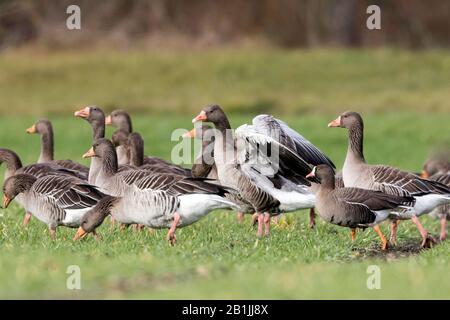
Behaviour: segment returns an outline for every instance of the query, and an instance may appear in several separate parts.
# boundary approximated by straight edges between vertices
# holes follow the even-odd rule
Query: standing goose
[[[54,160],[54,138],[53,129],[52,125],[50,121],[46,119],[41,119],[38,121],[25,131],[29,134],[41,134],[41,148],[40,155],[38,159],[37,163],[54,163],[68,169],[76,171],[80,173],[79,177],[86,180],[88,179],[89,168],[85,166],[75,162],[71,160]]]
[[[154,190],[147,187],[154,184],[154,177],[150,176],[144,178],[128,188],[126,192],[120,197],[107,196],[94,208],[86,214],[74,238],[76,240],[83,237],[86,233],[94,231],[103,221],[108,214],[112,215],[116,221],[126,224],[139,224],[154,228],[169,228],[167,239],[173,246],[176,241],[175,232],[177,228],[189,225],[197,221],[213,210],[233,208],[234,204],[223,197],[228,191],[220,186],[186,177],[178,177],[176,182],[171,184],[167,189]]]
[[[95,106],[88,106],[74,113],[74,116],[82,118],[89,122],[92,128],[93,136],[93,143],[98,139],[105,137],[105,116],[103,111],[99,107]],[[99,171],[101,167],[101,161],[97,158],[93,157],[91,161],[88,180],[90,184],[96,185],[96,179]]]
[[[127,154],[126,143],[127,140],[122,139],[128,139],[129,134],[133,132],[132,123],[130,115],[125,111],[121,109],[117,109],[105,118],[105,125],[111,125],[118,129],[113,133],[113,143],[115,144],[118,157],[118,161],[119,165],[125,165],[130,164],[126,160],[130,158]],[[115,141],[115,139],[121,139]],[[114,142],[118,142],[117,144]]]
[[[327,222],[344,227],[348,227],[353,229],[358,228],[374,227],[381,240],[383,250],[387,250],[388,242],[377,225],[391,216],[396,214],[393,210],[401,206],[410,206],[414,204],[415,200],[412,196],[397,196],[367,189],[343,187],[341,188],[336,188],[335,183],[335,176],[332,168],[326,165],[315,166],[312,171],[307,177],[315,177],[319,179],[320,185],[316,197],[316,207],[319,215]]]
[[[400,215],[392,222],[391,236],[392,242],[396,243],[396,228],[398,219],[411,219],[417,227],[422,237],[422,247],[429,247],[434,240],[423,227],[418,218],[418,216],[431,211],[436,207],[450,202],[450,188],[440,183],[420,178],[416,175],[389,166],[381,165],[370,165],[366,163],[363,152],[363,141],[364,127],[362,118],[357,112],[346,112],[327,125],[330,127],[339,127],[348,129],[349,135],[348,149],[343,168],[343,179],[345,187],[355,187],[378,191],[399,196],[412,196],[416,199],[414,207]]]
[[[437,156],[439,157],[434,157],[426,161],[423,167],[422,173],[422,177],[427,178],[430,180],[436,181],[446,185],[450,188],[450,163],[447,159],[447,157]],[[438,207],[433,210],[430,214],[432,216],[440,219],[441,228],[440,237],[441,241],[445,240],[447,236],[446,228],[447,220],[450,220],[450,204],[446,204]]]
[[[205,124],[201,124],[203,125],[198,129],[194,127],[193,129],[183,135],[183,138],[197,138],[201,140],[201,149],[195,160],[191,170],[193,177],[213,179],[214,180],[218,179],[217,170],[216,166],[214,162],[214,129],[210,126]]]
[[[58,165],[53,163],[35,164],[28,165],[23,167],[21,160],[17,154],[13,151],[8,149],[0,148],[0,165],[5,162],[6,168],[4,176],[4,182],[10,177],[16,174],[22,173],[26,173],[38,178],[54,174],[55,175],[62,175],[77,176],[77,174],[71,170],[62,167]],[[26,226],[31,218],[31,213],[26,210],[25,215],[23,222],[23,225]],[[24,206],[22,201],[22,197],[19,195],[17,198],[18,203]]]
[[[8,178],[3,185],[3,205],[6,209],[10,202],[19,195],[21,196],[21,201],[26,210],[31,213],[38,219],[48,225],[50,232],[51,238],[55,239],[57,226],[79,227],[84,214],[96,205],[103,195],[93,186],[80,179],[64,175],[51,175],[37,178],[29,174],[17,174]]]
[[[218,177],[221,184],[238,190],[240,197],[250,204],[258,215],[258,236],[262,236],[262,228],[264,223],[266,236],[270,233],[270,215],[306,208],[314,207],[314,195],[309,192],[307,188],[309,182],[304,178],[311,168],[295,151],[268,135],[260,132],[258,125],[251,126],[245,125],[236,130],[236,140],[234,139],[228,119],[221,108],[216,105],[211,105],[204,108],[192,122],[203,121],[212,122],[216,128],[214,144],[214,160],[217,167]],[[262,150],[269,151],[264,153]]]

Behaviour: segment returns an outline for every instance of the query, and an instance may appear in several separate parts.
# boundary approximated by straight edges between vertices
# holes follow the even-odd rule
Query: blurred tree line
[[[191,45],[221,45],[233,44],[242,41],[261,41],[275,46],[290,47],[337,46],[348,47],[359,47],[392,45],[413,48],[448,47],[450,40],[450,1],[433,0],[232,0],[61,0],[0,0],[0,48],[16,47],[31,43],[38,43],[50,48],[84,46],[103,44],[112,44],[128,47],[141,43],[155,43],[162,45],[171,41],[185,43]],[[80,5],[82,28],[79,32],[66,30],[66,7],[71,4]],[[366,7],[372,4],[381,6],[382,30],[368,30],[366,26]]]

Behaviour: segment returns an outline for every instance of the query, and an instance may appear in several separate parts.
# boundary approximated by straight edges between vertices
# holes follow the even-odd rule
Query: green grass
[[[256,48],[241,50],[234,49],[191,51],[186,50],[134,52],[124,52],[107,50],[90,52],[73,51],[69,52],[45,53],[26,50],[22,52],[13,52],[0,55],[0,110],[13,114],[41,115],[43,111],[63,114],[72,110],[75,106],[95,103],[109,109],[119,106],[141,112],[154,111],[163,112],[167,111],[180,113],[191,112],[208,103],[216,102],[226,106],[229,111],[265,112],[269,111],[281,113],[332,112],[355,108],[366,111],[417,111],[450,112],[450,53],[445,50],[411,52],[399,50],[373,50],[369,51],[331,50],[292,51]]]
[[[109,51],[44,53],[27,50],[0,54],[0,146],[16,150],[26,164],[36,161],[39,151],[38,137],[25,134],[25,130],[39,117],[46,116],[53,121],[56,134],[56,158],[69,158],[86,163],[80,156],[90,147],[91,131],[86,122],[70,115],[82,105],[97,104],[107,109],[123,107],[133,112],[135,129],[144,135],[147,153],[170,159],[171,148],[177,143],[169,140],[174,128],[191,128],[191,120],[206,103],[218,102],[230,113],[233,128],[248,121],[257,113],[270,112],[280,117],[318,146],[333,159],[338,167],[342,165],[346,148],[346,132],[341,129],[327,129],[326,124],[343,111],[351,109],[364,113],[366,127],[366,158],[372,163],[385,163],[416,172],[435,146],[450,145],[450,56],[448,51],[428,51],[410,52],[394,50],[357,51],[325,50],[302,51],[226,49],[222,50],[163,52],[113,52]],[[91,238],[75,243],[71,241],[75,230],[59,227],[57,242],[50,241],[46,226],[34,219],[26,229],[21,227],[23,212],[13,203],[0,218],[0,298],[275,298],[375,298],[450,298],[449,263],[450,242],[443,243],[430,250],[418,252],[419,235],[410,222],[401,223],[399,230],[399,248],[380,254],[377,237],[371,229],[359,234],[356,243],[351,243],[348,229],[326,224],[319,219],[317,229],[309,230],[307,212],[289,213],[280,225],[274,227],[270,238],[257,241],[248,216],[244,225],[237,224],[233,212],[214,212],[199,222],[178,232],[178,245],[171,248],[165,241],[165,231],[135,233],[131,230],[120,232],[106,223],[99,229],[104,239],[98,243]],[[82,291],[73,291],[66,289],[67,269],[71,264],[81,267]],[[368,290],[366,268],[374,264],[381,267],[381,290]],[[423,216],[424,225],[435,235],[439,232],[438,221]]]
[[[71,241],[75,230],[59,227],[57,241],[51,241],[45,226],[34,218],[26,229],[21,227],[23,212],[16,204],[4,211],[0,223],[0,298],[248,298],[254,299],[331,298],[371,298],[375,299],[398,298],[450,298],[450,287],[448,273],[450,241],[443,243],[430,250],[419,252],[420,236],[410,221],[402,223],[399,229],[399,247],[383,254],[378,249],[378,238],[372,230],[359,233],[355,244],[351,243],[349,230],[324,223],[319,218],[316,230],[309,230],[307,212],[290,213],[274,228],[270,238],[257,240],[248,216],[244,224],[237,224],[233,212],[214,212],[199,222],[178,232],[178,244],[171,248],[165,241],[165,230],[137,233],[131,230],[121,232],[106,223],[98,229],[103,238],[99,243],[90,237],[76,243]],[[366,158],[373,163],[387,163],[409,170],[419,171],[431,145],[449,144],[449,114],[393,113],[380,115],[368,113],[366,117]],[[285,117],[286,121],[331,156],[338,166],[342,166],[346,144],[346,132],[342,129],[329,129],[325,126],[336,114]],[[193,114],[187,113],[183,116],[150,115],[135,117],[135,129],[144,134],[147,154],[157,154],[169,159],[171,150],[175,143],[170,141],[170,134],[174,128],[190,128]],[[55,129],[57,157],[83,161],[80,157],[89,147],[90,131],[87,122],[70,116],[64,117],[54,116],[53,120]],[[28,135],[23,131],[33,123],[34,117],[4,117],[0,123],[2,130],[0,146],[15,149],[26,163],[36,161],[39,147],[38,137]],[[71,265],[80,266],[82,291],[66,289],[67,269]],[[378,265],[381,269],[381,290],[368,290],[366,286],[368,265]],[[424,225],[436,236],[439,231],[438,221],[423,216]],[[250,116],[236,115],[230,119],[234,127],[251,120]]]

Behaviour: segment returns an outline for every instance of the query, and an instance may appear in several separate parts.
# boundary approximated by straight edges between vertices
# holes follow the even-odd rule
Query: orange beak
[[[328,124],[328,127],[340,127],[341,125],[341,118],[339,115],[339,117],[332,121]]]
[[[206,121],[207,119],[207,117],[205,111],[201,111],[192,121],[192,123],[194,123],[200,121]]]
[[[79,227],[73,239],[73,241],[74,241],[84,238],[87,234],[87,232],[81,227]]]
[[[315,175],[314,170],[310,172],[306,177],[306,178],[310,178],[315,177]]]
[[[26,129],[26,133],[31,134],[37,133],[36,132],[36,128],[35,124],[30,127],[31,128]]]
[[[12,200],[5,195],[3,195],[3,208],[6,209],[9,205],[11,201]]]
[[[93,147],[92,147],[81,157],[86,158],[90,158],[95,156],[95,153]]]
[[[420,178],[427,179],[429,178],[429,175],[427,171],[423,170],[422,171],[420,176],[422,177]]]
[[[111,125],[112,123],[112,119],[111,115],[108,115],[105,119],[105,125]]]
[[[88,118],[90,113],[90,108],[88,107],[86,107],[80,110],[75,112],[74,115],[78,117],[84,118]]]
[[[196,136],[196,129],[194,128],[188,132],[184,133],[182,137],[185,138],[195,138]]]

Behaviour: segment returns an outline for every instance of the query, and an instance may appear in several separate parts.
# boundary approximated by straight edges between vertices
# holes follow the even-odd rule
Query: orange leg
[[[51,228],[49,228],[50,234],[50,236],[52,240],[56,240],[56,228],[49,227]]]
[[[257,218],[258,224],[257,237],[261,238],[263,234],[263,228],[264,218],[264,214],[262,213],[258,213]]]
[[[390,230],[390,241],[389,239],[390,244],[394,245],[395,247],[397,244],[397,233],[398,225],[400,221],[401,220],[393,220],[391,221]]]
[[[244,213],[242,212],[237,212],[237,219],[238,223],[242,223],[244,220]]]
[[[176,234],[175,236],[176,229],[179,223],[181,218],[179,214],[177,213],[175,213],[173,222],[168,232],[166,240],[167,239],[170,243],[171,245],[175,245],[176,243]]]
[[[252,216],[252,225],[255,226],[258,222],[258,213],[254,213]]]
[[[440,235],[440,240],[443,241],[445,240],[447,236],[446,227],[446,218],[445,216],[440,219],[441,230]]]
[[[382,250],[387,250],[388,246],[388,242],[386,238],[380,229],[378,225],[376,226],[373,227],[373,228],[380,238],[382,243]]]
[[[353,243],[356,239],[356,228],[352,228],[351,231],[351,237]]]
[[[23,224],[24,227],[27,226],[32,216],[31,213],[27,212],[26,212],[24,217]]]
[[[428,232],[424,229],[417,216],[413,216],[411,219],[416,225],[422,237],[422,241],[421,246],[423,248],[429,248],[434,244],[436,243],[436,240],[428,234]]]
[[[310,208],[309,219],[310,217],[309,225],[312,230],[315,226],[315,212],[314,208]]]
[[[264,216],[265,235],[266,236],[270,236],[270,226],[271,218],[269,213],[265,213]]]

